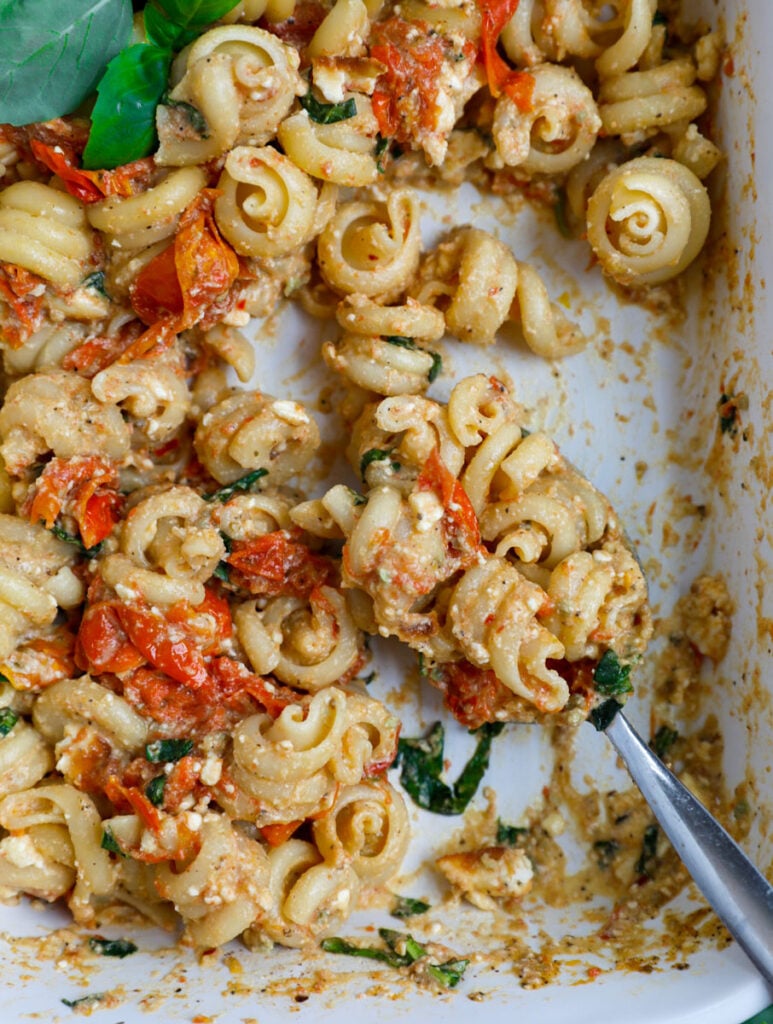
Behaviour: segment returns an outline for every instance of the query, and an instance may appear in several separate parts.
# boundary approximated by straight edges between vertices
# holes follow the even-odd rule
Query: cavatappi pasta
[[[244,0],[178,54],[156,119],[156,153],[104,173],[80,169],[89,123],[77,116],[22,127],[0,126],[0,339],[5,373],[0,442],[0,894],[66,901],[78,921],[88,923],[108,903],[126,903],[165,927],[181,921],[190,944],[210,949],[241,935],[250,948],[314,943],[341,923],[372,887],[386,884],[400,866],[411,832],[404,800],[385,775],[396,756],[400,721],[364,688],[368,634],[394,638],[418,652],[425,674],[460,723],[534,722],[593,709],[593,668],[608,653],[625,667],[644,651],[651,629],[645,582],[610,503],[567,462],[544,432],[529,433],[519,404],[498,379],[483,372],[457,382],[445,403],[426,394],[442,369],[441,338],[488,347],[514,322],[531,352],[551,361],[581,351],[589,341],[551,296],[551,283],[504,240],[471,224],[452,227],[429,249],[422,240],[420,182],[462,183],[564,203],[569,226],[586,237],[603,272],[630,290],[662,284],[688,268],[707,239],[711,211],[705,180],[722,156],[701,130],[707,84],[717,75],[721,39],[664,24],[655,0],[623,0],[611,7],[582,0],[442,4]],[[310,408],[248,385],[260,376],[261,352],[242,332],[253,316],[269,316],[287,296],[331,326],[320,356],[347,388],[342,427],[356,490],[340,483],[307,500],[303,474],[320,452],[320,433]],[[510,874],[529,874],[520,852]]]

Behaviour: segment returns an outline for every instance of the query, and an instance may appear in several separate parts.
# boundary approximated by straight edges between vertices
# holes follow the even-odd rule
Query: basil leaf
[[[650,879],[654,873],[656,854],[659,831],[659,827],[654,824],[650,824],[645,830],[643,837],[642,850],[635,869],[638,875],[643,875]]]
[[[405,897],[397,896],[390,911],[390,915],[399,919],[403,919],[426,913],[430,908],[431,905],[421,900]]]
[[[104,826],[101,841],[101,848],[125,858],[129,856],[122,850],[109,826]]]
[[[148,42],[159,47],[170,50],[179,50],[195,39],[201,33],[196,29],[187,29],[171,20],[157,7],[151,4],[147,4],[143,12],[145,32]]]
[[[391,454],[391,450],[385,450],[374,448],[365,452],[362,457],[360,463],[360,475],[365,480],[365,471],[372,462],[379,461],[388,460]],[[398,472],[401,467],[399,462],[391,461],[391,468],[394,472]]]
[[[95,271],[84,279],[82,287],[90,288],[96,291],[104,297],[109,299],[109,297],[105,289],[105,275],[103,271]]]
[[[657,756],[663,759],[679,736],[678,732],[666,724],[660,726],[656,732],[651,745]]]
[[[300,104],[308,113],[311,120],[319,124],[333,124],[356,116],[357,111],[354,98],[350,98],[342,103],[335,104],[323,103],[317,100],[309,91],[305,96],[298,97]]]
[[[223,582],[226,583],[230,582],[230,572],[228,563],[221,560],[215,568],[212,575]]]
[[[55,523],[48,529],[52,534],[62,541],[76,546],[81,554],[89,557],[93,557],[99,554],[102,548],[102,541],[90,548],[86,548],[79,537],[71,534]]]
[[[157,807],[163,805],[164,793],[167,780],[167,776],[162,774],[152,779],[145,788],[145,794],[152,804]]]
[[[169,19],[181,27],[202,28],[221,18],[237,5],[238,0],[155,0],[156,4],[163,10]]]
[[[383,157],[387,154],[390,144],[390,139],[379,134],[377,138],[375,149],[376,165],[379,173],[385,173],[385,168],[383,162]]]
[[[614,859],[620,848],[620,844],[614,840],[601,840],[594,842],[593,846],[597,854],[597,863],[600,869],[604,869],[608,868]]]
[[[507,824],[500,818],[497,819],[496,844],[500,845],[515,846],[521,836],[527,833],[528,829]]]
[[[0,711],[0,737],[5,737],[14,727],[18,721],[18,716],[15,711],[9,707],[3,707]]]
[[[627,664],[623,665],[613,651],[608,649],[603,654],[594,671],[593,676],[596,691],[605,695],[620,695],[632,692],[633,688],[630,679],[631,666]]]
[[[432,364],[427,374],[428,381],[431,383],[437,378],[442,371],[442,358],[439,353],[429,351],[425,349],[432,358]]]
[[[449,988],[454,988],[462,978],[465,971],[471,960],[467,959],[454,959],[438,965],[432,964],[427,964],[427,971],[442,987]]]
[[[568,223],[566,205],[567,199],[565,190],[561,189],[553,209],[555,220],[560,234],[565,238],[570,239],[574,237]]]
[[[386,963],[390,966],[395,967],[408,966],[411,961],[391,951],[373,947],[363,947],[355,945],[339,937],[332,937],[321,940],[320,947],[327,952],[360,957],[376,960]]]
[[[395,930],[381,927],[379,930],[379,935],[386,943],[391,950],[404,958],[408,964],[415,962],[427,953],[426,949],[409,934],[404,934]],[[399,954],[398,947],[400,944],[404,945],[405,951],[403,954]]]
[[[2,120],[17,125],[49,120],[74,111],[95,89],[107,64],[128,42],[132,29],[132,4],[127,0],[5,0],[0,6],[0,108]]]
[[[106,993],[95,993],[72,1000],[64,998],[60,999],[62,1003],[72,1009],[83,1007],[91,1007],[102,1002],[106,997]]]
[[[153,763],[175,762],[190,753],[194,745],[193,740],[183,738],[158,739],[146,745],[145,750],[146,760]]]
[[[385,341],[390,344],[412,350],[419,350],[413,338],[404,336],[384,336]]]
[[[442,370],[442,357],[437,353],[417,345],[413,338],[402,336],[384,336],[384,340],[390,344],[412,350],[423,352],[431,356],[432,361],[431,366],[427,374],[428,381],[432,384]]]
[[[136,952],[138,948],[132,941],[125,939],[108,940],[99,936],[89,937],[89,946],[92,951],[100,955],[112,957],[123,958]]]
[[[622,705],[612,698],[611,698],[593,709],[589,714],[588,719],[597,731],[604,731],[622,708]]]
[[[164,97],[162,102],[164,106],[181,112],[187,120],[191,130],[201,139],[209,139],[209,126],[204,116],[198,108],[191,104],[186,102],[173,100],[168,97]]]
[[[443,766],[444,732],[443,725],[437,721],[426,736],[415,739],[401,738],[398,743],[398,753],[395,764],[401,766],[400,783],[418,807],[443,815],[458,815],[464,811],[473,797],[488,767],[492,739],[502,731],[503,723],[486,723],[475,732],[479,737],[476,749],[452,787],[439,779]]]
[[[267,475],[268,471],[263,468],[258,468],[233,482],[209,494],[202,495],[205,501],[217,501],[223,503],[227,502],[235,493],[249,491],[252,485],[259,479]]]
[[[114,168],[148,155],[156,144],[155,110],[167,87],[172,56],[169,50],[150,44],[137,44],[127,48],[111,61],[97,88],[98,97],[92,113],[92,126],[83,156],[83,166],[88,169]]]

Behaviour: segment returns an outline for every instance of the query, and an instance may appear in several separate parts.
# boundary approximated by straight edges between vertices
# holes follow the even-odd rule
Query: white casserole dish
[[[771,676],[773,550],[769,507],[773,305],[765,280],[773,271],[773,150],[766,99],[773,93],[773,67],[764,52],[773,36],[773,5],[756,0],[688,4],[725,29],[733,54],[734,74],[722,76],[715,136],[728,158],[713,178],[715,201],[711,241],[701,261],[686,274],[689,315],[677,328],[614,295],[597,270],[588,270],[585,245],[561,240],[549,219],[527,208],[511,219],[467,189],[457,198],[433,197],[436,218],[428,217],[425,243],[439,230],[439,216],[495,227],[516,252],[545,271],[554,295],[565,289],[574,308],[581,296],[582,324],[589,330],[605,316],[612,345],[591,349],[554,368],[506,340],[484,354],[449,347],[437,393],[447,398],[450,379],[483,369],[508,374],[535,421],[553,433],[565,452],[610,498],[627,525],[648,573],[656,612],[665,616],[699,572],[721,573],[736,605],[730,653],[707,677],[725,740],[725,773],[729,789],[748,779],[755,818],[745,848],[765,871],[773,860],[773,687]],[[617,972],[600,960],[603,973],[590,985],[583,966],[564,969],[556,983],[534,990],[522,989],[509,965],[474,967],[454,994],[440,996],[397,983],[377,964],[283,950],[260,956],[235,945],[220,962],[197,964],[190,951],[169,948],[169,937],[150,931],[140,933],[141,952],[126,960],[84,963],[67,949],[68,932],[53,935],[45,962],[31,963],[36,946],[22,939],[69,926],[63,911],[2,908],[2,1020],[69,1020],[73,1011],[60,1001],[108,991],[114,997],[92,1007],[104,1021],[198,1020],[279,1022],[291,1010],[314,1022],[339,1020],[350,1014],[395,1021],[419,1014],[427,1021],[510,1021],[679,1024],[738,1024],[770,1003],[771,996],[739,949],[707,944],[689,957],[689,970],[675,970],[665,957],[652,973]],[[502,816],[513,821],[536,799],[549,773],[549,750],[537,726],[512,729],[496,744],[487,784],[495,787]],[[316,402],[320,380],[316,329],[288,314],[275,334],[260,342],[267,362],[260,367],[260,384],[275,394]],[[403,878],[431,857],[459,822],[412,810],[414,837]],[[489,920],[469,907],[446,920],[441,938],[463,956],[480,948]],[[581,734],[577,770],[612,781],[617,771],[605,740],[588,729]],[[717,401],[730,386],[750,399],[741,434],[733,440],[718,431]],[[441,713],[438,696],[424,691],[399,707],[406,735],[415,735]],[[679,494],[709,507],[700,536],[672,518]],[[380,649],[378,694],[388,695],[409,669]],[[556,937],[584,927],[571,909],[532,920]],[[361,912],[347,923],[345,935],[366,938],[365,926],[395,923],[382,913]],[[469,750],[463,730],[448,726],[448,756]],[[411,874],[404,887],[431,896],[431,881]],[[646,697],[629,706],[633,720],[647,723]],[[674,527],[679,539],[664,544],[664,525]],[[650,467],[638,481],[635,464],[643,459]],[[689,907],[685,893],[676,905]]]

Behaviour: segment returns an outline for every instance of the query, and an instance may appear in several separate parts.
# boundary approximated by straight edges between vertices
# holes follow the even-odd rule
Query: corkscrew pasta
[[[582,0],[522,0],[516,7],[482,3],[244,0],[179,48],[156,112],[152,154],[113,169],[83,170],[88,121],[76,114],[41,124],[0,127],[0,338],[5,376],[0,421],[0,895],[66,902],[77,921],[88,925],[110,903],[127,904],[203,951],[240,937],[252,949],[315,944],[395,878],[410,842],[411,814],[386,773],[397,757],[400,720],[371,690],[369,634],[418,653],[422,672],[461,724],[576,721],[601,700],[588,681],[604,657],[627,668],[643,653],[652,630],[645,580],[610,504],[529,420],[509,389],[488,371],[450,382],[455,345],[506,345],[514,327],[534,356],[555,361],[593,344],[524,240],[447,219],[440,238],[422,234],[423,185],[467,186],[559,206],[603,273],[634,295],[682,274],[698,258],[711,224],[708,179],[723,155],[708,136],[706,85],[719,73],[721,38],[662,23],[656,0],[624,0],[607,8]],[[250,318],[271,318],[288,300],[323,321],[324,399],[341,413],[336,441],[322,440],[313,402],[264,390],[265,349]],[[520,851],[510,857],[516,896],[529,887],[530,866]],[[351,475],[322,479],[333,448],[346,455]]]

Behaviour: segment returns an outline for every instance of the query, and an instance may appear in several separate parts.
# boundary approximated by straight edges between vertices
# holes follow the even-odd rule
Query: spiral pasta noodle
[[[314,121],[304,109],[285,118],[279,126],[277,136],[287,156],[300,168],[313,177],[344,186],[358,187],[372,184],[378,178],[378,166],[374,152],[378,127],[367,95],[355,94],[356,115],[336,123],[326,124]]]
[[[588,239],[604,271],[621,283],[627,285],[652,285],[667,281],[685,269],[697,256],[707,237],[710,220],[710,205],[705,187],[687,167],[673,160],[641,157],[624,164],[606,176],[598,186],[588,202],[587,221]]]

